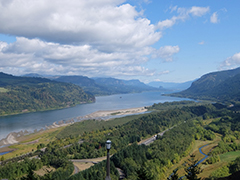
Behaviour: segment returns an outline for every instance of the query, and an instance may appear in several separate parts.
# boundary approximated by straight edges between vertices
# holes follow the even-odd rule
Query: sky
[[[195,0],[84,0],[0,0],[0,72],[16,75],[35,73],[46,75],[81,75],[91,77],[112,77],[122,79],[137,79],[146,83],[153,81],[176,82],[184,82],[197,79],[206,73],[236,68],[240,65],[240,26],[239,19],[240,15],[239,6],[239,0],[213,0],[209,1]]]

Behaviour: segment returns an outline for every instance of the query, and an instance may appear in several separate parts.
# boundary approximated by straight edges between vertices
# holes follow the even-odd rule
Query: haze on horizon
[[[240,27],[238,22],[239,12],[239,1],[233,0],[230,4],[228,0],[216,1],[194,1],[188,0],[184,1],[134,0],[100,0],[96,1],[90,0],[54,0],[50,1],[44,0],[12,0],[8,1],[0,0],[0,72],[18,75],[33,73],[52,75],[81,75],[91,77],[111,77],[123,79],[138,79],[144,82],[157,81],[184,82],[198,78],[204,74],[214,71],[234,68],[240,65],[239,33]]]

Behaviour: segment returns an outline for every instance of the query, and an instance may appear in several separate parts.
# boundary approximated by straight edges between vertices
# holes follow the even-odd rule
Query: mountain
[[[149,90],[153,89],[151,86],[147,85],[142,82],[138,81],[140,80],[134,79],[132,80],[122,80],[125,85],[129,86],[133,86],[148,90],[149,88]]]
[[[134,93],[146,91],[155,91],[160,89],[156,88],[147,85],[143,83],[138,80],[124,80],[112,78],[94,78],[92,79],[85,76],[61,76],[54,79],[55,80],[61,82],[69,82],[77,85],[83,88],[84,91],[87,92],[91,93],[95,95],[108,95],[115,94],[130,93]]]
[[[175,95],[185,97],[194,98],[214,100],[221,101],[239,101],[240,99],[240,68],[236,68],[236,69],[215,72],[203,75],[201,78],[193,82],[190,88],[179,93],[172,94]]]
[[[156,91],[160,89],[156,88],[147,85],[143,83],[138,80],[124,80],[112,78],[95,78],[95,82],[99,85],[107,88],[109,92],[113,93],[111,94],[128,93],[137,93],[145,91]]]
[[[167,89],[174,91],[184,90],[190,87],[193,81],[189,81],[181,83],[165,82],[157,81],[153,81],[149,83],[148,84],[148,85],[153,87],[160,88],[158,87],[162,88]]]
[[[36,73],[30,73],[28,74],[22,75],[25,77],[45,77]]]
[[[0,115],[16,114],[18,113],[34,111],[62,108],[82,103],[91,102],[95,101],[95,97],[93,95],[85,93],[79,86],[73,84],[54,81],[44,78],[34,77],[22,77],[14,76],[3,73],[0,72]]]
[[[96,95],[108,95],[109,93],[107,89],[106,88],[99,85],[92,79],[85,76],[61,76],[54,79],[55,80],[61,82],[67,82],[72,83],[81,87],[86,92]]]

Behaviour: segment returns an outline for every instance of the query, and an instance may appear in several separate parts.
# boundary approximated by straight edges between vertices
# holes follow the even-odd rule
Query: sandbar
[[[142,113],[148,111],[146,107],[137,107],[139,108],[134,108],[115,110],[102,110],[83,116],[76,117],[76,118],[64,121],[54,122],[52,125],[46,126],[45,125],[45,130],[49,129],[57,128],[75,123],[80,121],[92,119],[101,120],[109,120],[118,116],[130,115]],[[5,146],[4,151],[6,148],[7,150],[6,146],[18,143],[20,143],[23,136],[33,133],[36,133],[44,130],[44,129],[42,129],[38,131],[36,130],[34,130],[34,132],[23,131],[17,132],[12,132],[7,135],[7,137],[0,140],[0,151],[4,150],[2,149]]]

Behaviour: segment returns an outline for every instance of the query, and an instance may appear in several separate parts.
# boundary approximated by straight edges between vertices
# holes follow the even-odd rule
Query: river
[[[22,130],[33,131],[36,129],[38,130],[59,121],[64,120],[75,119],[76,117],[83,116],[87,115],[100,110],[114,110],[141,107],[153,105],[155,103],[159,103],[186,100],[190,99],[183,98],[164,96],[162,96],[160,92],[142,92],[144,93],[126,94],[122,94],[96,97],[96,103],[82,104],[73,107],[57,110],[46,111],[40,112],[27,113],[18,115],[12,115],[8,116],[0,117],[0,139],[4,138],[11,132],[18,132]]]

